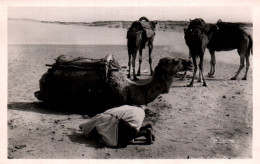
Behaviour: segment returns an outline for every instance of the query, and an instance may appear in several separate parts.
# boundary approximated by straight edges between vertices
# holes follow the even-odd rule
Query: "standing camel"
[[[218,28],[213,34],[207,46],[209,50],[211,57],[211,62],[210,60],[211,68],[211,69],[209,73],[208,72],[209,77],[213,77],[215,72],[215,63],[216,65],[215,51],[228,51],[232,50],[237,49],[238,53],[240,56],[240,65],[238,70],[234,77],[231,78],[231,80],[236,80],[240,72],[244,67],[244,62],[246,58],[246,71],[244,76],[242,80],[247,80],[247,75],[250,63],[249,64],[250,50],[252,54],[252,48],[253,42],[251,36],[248,34],[236,24],[229,23],[219,20],[216,25],[218,26]]]
[[[196,59],[199,57],[200,60],[199,65],[199,72],[201,76],[199,76],[199,80],[197,81],[201,82],[201,77],[202,75],[203,85],[203,86],[207,86],[206,82],[204,78],[203,71],[203,61],[204,57],[205,49],[209,41],[209,39],[211,36],[211,32],[209,31],[207,26],[203,19],[199,18],[197,18],[193,20],[190,20],[190,23],[188,27],[185,31],[185,37],[184,35],[185,41],[186,43],[189,48],[189,53],[192,59],[194,67],[192,80],[188,86],[188,87],[192,87],[193,85],[194,79],[196,75],[197,69],[197,63]]]
[[[153,48],[153,43],[155,32],[153,36],[149,37],[148,37],[146,32],[141,23],[142,20],[149,22],[151,30],[155,31],[154,30],[157,23],[156,21],[150,21],[146,18],[145,17],[141,17],[138,21],[133,22],[131,26],[127,32],[127,43],[129,60],[128,64],[129,68],[128,78],[132,77],[131,76],[130,74],[131,68],[131,62],[132,64],[133,70],[133,74],[134,80],[138,80],[139,79],[135,76],[140,76],[142,59],[142,51],[145,47],[147,44],[149,48],[149,60],[151,76],[153,73],[152,64],[152,60],[151,55]],[[137,74],[135,74],[135,63],[137,52],[139,49],[139,66]],[[132,59],[132,63],[131,61]]]

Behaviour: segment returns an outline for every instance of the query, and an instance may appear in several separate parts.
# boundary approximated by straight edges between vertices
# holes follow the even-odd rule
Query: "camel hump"
[[[218,20],[217,24],[216,24],[219,30],[217,31],[220,31],[222,35],[227,35],[231,36],[229,35],[238,36],[245,35],[249,40],[251,43],[251,38],[250,38],[251,36],[242,28],[240,23],[225,22],[219,21]]]
[[[153,20],[151,23],[146,17],[141,17],[139,20],[140,23],[142,27],[145,32],[145,34],[147,38],[151,38],[151,37],[155,36],[155,26],[157,23],[156,21],[154,24]]]
[[[240,23],[236,23],[226,22],[218,21],[216,25],[221,29],[225,29],[236,30],[241,30],[241,28],[239,24]]]
[[[142,28],[147,29],[155,30],[154,29],[153,24],[152,26],[153,21],[150,21],[145,17],[144,16],[140,18],[139,21],[142,27]],[[157,22],[154,23],[157,24]]]
[[[139,18],[139,21],[143,21],[150,22],[147,18],[143,16],[144,17]]]
[[[193,20],[190,20],[190,25],[189,25],[187,30],[185,31],[190,31],[190,30],[195,28],[199,28],[205,32],[206,33],[208,33],[208,27],[204,20],[201,18],[197,18]]]

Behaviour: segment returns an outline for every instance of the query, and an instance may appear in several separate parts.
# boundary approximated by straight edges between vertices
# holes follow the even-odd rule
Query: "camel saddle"
[[[86,108],[90,105],[84,102],[93,102],[93,106],[98,103],[99,95],[104,89],[106,85],[111,72],[114,71],[118,71],[121,69],[119,64],[113,57],[111,54],[106,57],[101,59],[94,59],[83,57],[66,56],[62,55],[57,58],[55,63],[51,65],[47,64],[45,65],[51,67],[41,78],[39,82],[40,86],[40,91],[35,92],[35,96],[38,100],[42,100],[47,107],[68,107],[71,105],[70,107],[82,107]]]
[[[155,36],[155,32],[151,24],[150,23],[150,22],[143,21],[139,21],[142,27],[145,32],[147,38],[151,38],[151,37]]]

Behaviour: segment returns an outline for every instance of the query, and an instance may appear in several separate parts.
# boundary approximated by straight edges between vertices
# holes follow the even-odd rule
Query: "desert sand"
[[[215,78],[206,77],[208,87],[203,87],[201,83],[195,82],[193,87],[185,87],[190,82],[192,73],[189,73],[183,82],[177,74],[169,93],[161,95],[151,103],[147,104],[148,111],[144,122],[153,124],[156,141],[150,145],[131,144],[124,148],[109,148],[84,137],[78,126],[89,119],[88,115],[83,115],[45,109],[34,96],[34,92],[39,90],[39,80],[48,68],[44,64],[52,64],[58,55],[74,55],[101,58],[111,53],[122,66],[127,66],[128,58],[126,45],[98,45],[8,45],[8,107],[7,111],[8,117],[8,158],[15,159],[134,159],[213,159],[252,158],[252,120],[253,116],[252,87],[252,64],[250,67],[247,81],[240,80],[244,75],[245,69],[241,73],[238,80],[234,81],[229,80],[235,73],[239,66],[239,57],[235,51],[221,52],[216,53],[217,61]],[[168,39],[173,41],[167,45],[155,45],[152,55],[154,68],[157,64],[160,58],[167,56],[188,58],[188,49],[184,42],[183,35],[180,31],[176,36]],[[142,74],[140,83],[149,80],[148,47],[143,54]],[[210,56],[207,50],[205,56],[204,65],[205,75],[209,72],[209,64]],[[157,33],[155,40],[169,36],[166,32]],[[127,69],[122,70],[127,74]],[[253,55],[250,60],[252,63]]]

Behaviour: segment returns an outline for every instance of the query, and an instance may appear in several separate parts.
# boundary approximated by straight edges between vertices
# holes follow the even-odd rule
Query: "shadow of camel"
[[[65,115],[72,114],[69,112],[65,112],[63,111],[50,109],[46,108],[42,102],[9,102],[7,106],[8,110],[14,110],[25,111],[29,111],[38,113],[47,114],[56,114],[63,115],[61,114]]]
[[[233,81],[229,79],[224,79],[212,78],[208,77],[210,78],[205,78],[206,80],[211,81]]]

